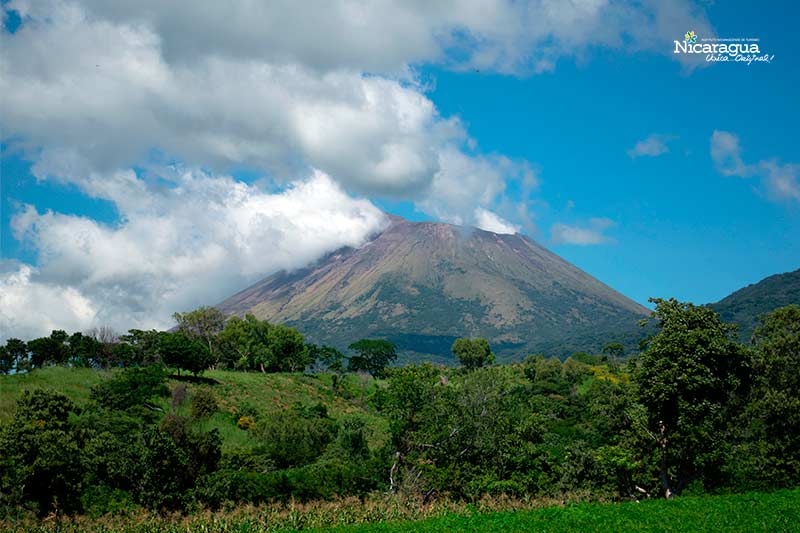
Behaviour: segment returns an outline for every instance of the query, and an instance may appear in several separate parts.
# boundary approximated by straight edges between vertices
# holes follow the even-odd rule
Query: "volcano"
[[[253,313],[256,317],[296,327],[311,341],[343,348],[361,338],[385,338],[395,343],[406,359],[448,360],[451,342],[460,336],[488,338],[500,360],[515,360],[532,353],[561,356],[577,351],[598,351],[605,343],[618,341],[633,349],[638,339],[638,320],[647,315],[648,310],[521,234],[500,234],[442,223],[412,222],[389,214],[389,226],[360,247],[339,249],[306,268],[271,275],[216,306],[230,316]]]

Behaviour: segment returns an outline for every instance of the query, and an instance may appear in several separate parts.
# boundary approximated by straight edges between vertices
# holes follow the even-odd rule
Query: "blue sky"
[[[214,7],[200,8],[195,27],[182,26],[154,8],[149,15],[87,2],[56,2],[56,14],[18,2],[4,2],[6,65],[2,114],[1,249],[8,295],[5,327],[26,328],[13,307],[64,306],[74,311],[53,314],[50,325],[84,325],[121,315],[138,325],[175,307],[207,303],[278,268],[296,267],[333,247],[358,241],[375,228],[374,206],[409,218],[517,229],[641,304],[653,295],[707,303],[766,276],[800,268],[800,214],[797,86],[800,81],[793,30],[785,21],[796,19],[800,8],[793,2],[758,4],[753,2],[612,4],[557,14],[542,27],[540,5],[497,4],[497,22],[487,21],[479,9],[454,21],[442,13],[366,12],[388,27],[361,34],[346,18],[332,27],[341,11],[312,23],[295,13],[260,13],[219,22]],[[775,56],[771,63],[690,64],[671,53],[673,42],[691,28],[701,37],[758,37],[761,51]],[[295,33],[306,30],[304,43],[265,28],[248,33],[248,20],[272,17]],[[217,212],[244,241],[232,250],[223,233],[198,219]],[[291,201],[314,206],[323,193],[336,204],[328,213],[293,215]],[[147,244],[180,231],[189,232],[197,246],[183,249],[184,238],[165,243],[162,256]],[[201,33],[204,17],[219,37],[209,39]],[[634,146],[648,141],[651,151],[636,155]],[[168,280],[156,287],[142,280],[147,276]],[[181,284],[183,275],[197,276],[198,284]],[[335,36],[339,45],[331,51],[324,43]],[[275,238],[263,250],[252,244]],[[129,303],[108,302],[112,293]],[[146,301],[172,295],[157,305]]]
[[[786,163],[800,163],[798,148],[800,62],[795,52],[796,34],[786,22],[800,16],[800,6],[794,3],[761,5],[750,2],[718,2],[707,10],[718,35],[761,37],[764,49],[776,54],[773,63],[764,65],[715,65],[688,73],[664,56],[597,51],[582,65],[562,60],[554,72],[526,78],[428,71],[437,83],[431,97],[443,113],[463,116],[483,149],[537,162],[541,170],[541,197],[550,207],[541,210],[537,223],[543,231],[538,237],[561,256],[643,304],[649,296],[675,297],[696,302],[713,302],[738,288],[772,274],[800,268],[800,206],[797,201],[774,202],[760,196],[753,181],[720,175],[709,155],[709,140],[714,130],[732,131],[740,137],[746,158],[756,160],[776,158]],[[601,215],[617,223],[608,233],[616,243],[584,247],[548,243],[547,229],[556,218],[564,217],[578,221]],[[630,159],[625,152],[651,133],[674,135],[668,154]],[[565,204],[571,199],[576,206],[565,214]]]

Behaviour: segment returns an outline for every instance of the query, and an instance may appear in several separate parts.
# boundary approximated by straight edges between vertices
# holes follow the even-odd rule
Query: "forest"
[[[654,333],[642,342],[640,351],[627,354],[612,338],[600,354],[575,353],[564,361],[530,354],[519,363],[495,364],[490,344],[484,339],[458,339],[451,348],[457,367],[425,363],[397,366],[394,345],[381,339],[361,339],[344,351],[307,343],[298,330],[248,317],[227,319],[211,307],[174,315],[179,326],[168,332],[132,330],[120,336],[106,330],[70,334],[61,331],[27,342],[11,338],[0,349],[3,395],[0,435],[0,520],[35,520],[50,516],[96,516],[135,511],[186,513],[260,505],[397,497],[424,507],[433,502],[535,501],[638,501],[792,488],[800,485],[800,306],[790,305],[763,315],[749,342],[740,344],[735,326],[723,322],[711,308],[658,298],[648,324]],[[48,371],[83,380],[77,387],[44,384]]]

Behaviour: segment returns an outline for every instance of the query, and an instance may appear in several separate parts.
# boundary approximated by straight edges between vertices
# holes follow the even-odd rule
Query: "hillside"
[[[754,284],[749,285],[736,291],[719,301],[710,305],[725,321],[738,324],[740,339],[744,342],[748,342],[758,322],[758,317],[779,307],[794,304],[800,304],[800,269],[794,271],[770,276]]]
[[[249,433],[236,426],[237,415],[245,411],[267,413],[285,411],[299,405],[307,407],[322,404],[333,418],[340,419],[353,415],[363,417],[369,425],[371,442],[378,444],[385,440],[385,422],[368,406],[367,397],[375,391],[376,381],[366,376],[345,375],[337,389],[333,389],[330,374],[277,373],[271,374],[237,372],[221,370],[209,370],[199,379],[172,375],[166,384],[171,392],[181,384],[186,385],[189,399],[200,390],[209,391],[217,401],[219,411],[202,423],[205,430],[217,429],[222,437],[223,451],[239,447],[254,446]],[[111,378],[115,372],[80,368],[49,367],[28,373],[0,377],[0,425],[8,423],[14,416],[16,402],[25,390],[56,390],[65,395],[82,407],[88,405],[91,387]],[[172,399],[165,396],[154,403],[166,412],[170,411]],[[177,414],[189,415],[189,401],[185,401],[177,409]]]
[[[504,235],[439,223],[414,223],[392,215],[389,226],[362,247],[341,249],[306,269],[274,274],[217,305],[226,314],[253,313],[256,317],[295,326],[314,342],[330,343],[341,348],[362,337],[384,337],[396,343],[401,350],[448,358],[451,341],[460,336],[487,337],[503,360],[538,352],[561,356],[579,350],[597,350],[610,341],[627,341],[630,347],[636,346],[637,320],[646,315],[646,309],[522,235]]]

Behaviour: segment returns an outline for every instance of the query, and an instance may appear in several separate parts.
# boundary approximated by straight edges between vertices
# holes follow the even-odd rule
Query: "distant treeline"
[[[619,358],[621,346],[610,343],[604,355],[577,354],[563,362],[534,355],[519,364],[495,365],[490,345],[482,339],[458,339],[451,349],[463,366],[456,368],[423,364],[391,369],[394,348],[383,340],[354,343],[347,367],[379,377],[365,401],[370,417],[334,418],[323,404],[300,405],[274,412],[242,406],[229,421],[235,434],[223,453],[223,435],[203,423],[221,411],[213,385],[191,393],[189,411],[180,411],[188,393],[182,381],[168,390],[166,366],[197,373],[211,365],[260,372],[297,371],[319,364],[341,379],[332,380],[332,398],[346,393],[344,356],[331,348],[308,346],[297,331],[250,318],[222,321],[206,308],[178,316],[179,327],[174,333],[134,332],[113,341],[59,333],[27,343],[9,340],[4,349],[18,373],[53,363],[120,368],[92,390],[88,404],[80,408],[63,394],[39,390],[22,394],[11,422],[0,429],[0,513],[105,513],[133,506],[191,511],[201,505],[216,508],[229,504],[326,499],[390,492],[429,501],[440,498],[474,501],[489,494],[526,498],[581,493],[597,498],[634,499],[797,486],[800,481],[800,306],[783,307],[763,317],[750,345],[737,343],[735,327],[722,322],[714,310],[672,300],[654,300],[654,334],[644,344],[641,354],[624,361]],[[376,424],[387,432],[386,439],[369,440]],[[164,397],[171,397],[171,408],[158,407]]]
[[[77,332],[71,335],[62,330],[52,331],[51,335],[26,342],[15,338],[9,338],[4,346],[0,346],[0,373],[25,372],[49,365],[65,365],[100,369],[141,367],[156,364],[189,372],[196,376],[211,368],[268,372],[301,372],[314,365],[335,371],[366,371],[377,377],[397,356],[395,346],[387,341],[365,339],[351,344],[349,357],[331,346],[318,346],[305,342],[302,334],[294,328],[257,319],[250,313],[242,319],[236,316],[227,319],[217,308],[202,307],[193,311],[174,315],[178,325],[175,331],[129,330],[127,334],[119,335],[107,328],[94,329],[86,333]]]

